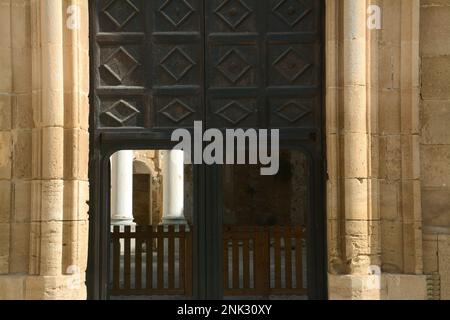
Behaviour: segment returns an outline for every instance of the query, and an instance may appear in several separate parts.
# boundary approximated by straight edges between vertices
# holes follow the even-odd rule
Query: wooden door
[[[174,144],[170,140],[171,132],[177,128],[192,129],[194,121],[203,121],[203,128],[279,128],[282,142],[290,146],[305,148],[315,163],[311,168],[316,182],[311,186],[316,210],[314,220],[318,230],[315,240],[318,245],[314,263],[324,265],[323,172],[323,24],[324,2],[315,0],[92,0],[90,4],[90,65],[91,71],[90,108],[90,235],[88,279],[90,298],[107,298],[109,239],[107,161],[112,152],[122,149],[168,148]],[[211,230],[219,230],[220,219],[208,217],[218,215],[215,205],[207,202],[218,197],[210,192],[220,192],[219,184],[204,167],[197,181],[199,203],[196,210],[200,227],[193,236],[193,296],[207,297],[206,282],[220,283],[222,275],[210,270],[220,264],[220,254],[213,253],[213,263],[206,262],[209,250],[214,251],[218,246],[201,243],[209,239],[218,244],[223,240]],[[318,279],[316,286],[325,286],[323,279]],[[209,279],[202,279],[207,272]]]

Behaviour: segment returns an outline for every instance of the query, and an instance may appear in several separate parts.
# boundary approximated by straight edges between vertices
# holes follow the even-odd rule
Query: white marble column
[[[123,150],[114,154],[111,158],[111,225],[134,225],[133,218],[133,160],[134,152],[131,150]]]
[[[163,215],[162,224],[168,225],[172,224],[185,224],[186,222],[184,215],[184,153],[180,150],[169,150],[162,152],[163,156],[162,172],[163,174]]]

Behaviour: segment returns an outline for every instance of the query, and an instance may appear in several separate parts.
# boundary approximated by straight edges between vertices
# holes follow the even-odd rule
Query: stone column
[[[421,131],[419,122],[420,84],[419,33],[420,17],[420,0],[401,0],[401,7],[400,65],[400,117],[401,167],[401,212],[403,227],[403,272],[410,274],[422,274],[423,270],[422,227],[422,221],[420,155],[420,135]]]
[[[163,182],[163,215],[162,224],[184,224],[186,223],[184,215],[184,155],[182,150],[170,150],[168,151],[163,151],[163,162],[162,166]]]
[[[111,158],[111,225],[134,225],[133,218],[133,160],[134,152],[131,150],[123,150],[115,153]]]
[[[366,19],[367,6],[368,2],[363,0],[345,0],[341,1],[327,1],[328,17],[334,19],[338,18],[337,22],[328,22],[329,26],[340,23],[342,32],[336,33],[339,28],[327,29],[327,52],[335,56],[328,56],[327,89],[328,102],[327,122],[329,157],[336,156],[337,166],[330,164],[328,169],[331,179],[328,186],[333,191],[329,209],[329,230],[330,242],[337,241],[336,247],[330,246],[330,254],[339,258],[331,261],[329,279],[330,299],[367,298],[380,299],[380,268],[376,265],[379,261],[372,251],[373,218],[370,198],[372,185],[371,162],[371,116],[368,104],[368,70],[370,61]],[[340,97],[342,102],[334,103],[333,99]],[[339,233],[333,233],[338,227]],[[336,60],[336,54],[341,56]]]
[[[26,184],[14,187],[17,192],[13,199],[21,201],[15,203],[12,217],[27,224],[30,229],[21,228],[11,236],[11,240],[20,247],[11,248],[10,252],[16,252],[22,260],[16,260],[8,275],[0,277],[2,292],[14,293],[15,299],[82,299],[86,297],[85,275],[87,255],[87,217],[88,183],[87,178],[88,152],[88,55],[87,0],[54,1],[50,0],[21,0],[10,2],[12,7],[5,12],[5,5],[0,9],[2,20],[10,21],[13,26],[16,52],[12,54],[14,74],[5,75],[0,67],[1,79],[11,78],[23,94],[16,102],[15,118],[20,120],[17,127],[31,129],[31,142],[16,147],[15,155],[27,150],[31,158],[15,158],[15,173],[28,177]],[[71,30],[66,23],[68,5],[75,5],[78,10],[78,25]],[[25,85],[31,85],[30,98],[25,97]],[[0,299],[5,296],[0,292]]]
[[[61,1],[41,1],[36,3],[36,21],[39,31],[33,34],[33,98],[33,118],[35,126],[32,135],[33,158],[32,185],[32,202],[31,215],[32,219],[31,232],[31,250],[30,273],[35,275],[48,276],[58,276],[62,274],[63,209],[64,175],[64,117],[63,38],[63,18],[61,14],[63,9]]]
[[[327,76],[327,153],[329,178],[327,184],[328,213],[329,299],[423,299],[427,295],[425,276],[400,273],[420,273],[421,265],[420,191],[415,181],[419,178],[417,148],[417,89],[418,85],[417,34],[419,1],[337,0],[327,0]],[[382,7],[382,30],[366,28],[368,4]]]
[[[349,273],[367,273],[367,269],[370,264],[370,258],[367,246],[368,240],[368,196],[369,144],[369,139],[367,123],[366,68],[366,1],[356,0],[344,0],[343,23],[343,93],[344,97],[343,110],[343,124],[340,134],[344,143],[343,148],[344,157],[343,172],[343,180],[345,192],[344,204],[345,234],[345,258]]]

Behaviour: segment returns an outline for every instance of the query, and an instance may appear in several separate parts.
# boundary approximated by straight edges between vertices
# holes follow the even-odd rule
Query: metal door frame
[[[326,223],[325,204],[322,189],[323,191],[325,185],[324,174],[325,169],[322,156],[316,152],[317,145],[309,143],[307,139],[303,141],[287,139],[279,142],[281,150],[297,150],[302,152],[307,159],[310,173],[309,180],[309,200],[310,204],[309,209],[309,214],[307,218],[307,282],[308,298],[314,300],[319,300],[327,299],[326,236],[326,232],[325,227]],[[209,178],[206,186],[206,207],[209,214],[205,217],[209,227],[206,231],[206,239],[217,240],[214,235],[222,235],[222,226],[223,202],[221,196],[221,184],[220,165],[207,166],[207,174]],[[208,297],[215,299],[219,299],[223,297],[222,261],[223,243],[220,236],[218,241],[208,241],[207,252],[210,261],[206,261],[214,271],[213,276],[209,278],[212,282],[207,284],[207,289]]]
[[[109,214],[110,185],[109,162],[110,156],[120,150],[145,150],[149,149],[160,150],[170,149],[175,144],[166,142],[171,138],[164,134],[147,134],[125,133],[104,133],[97,136],[101,141],[98,148],[90,151],[90,162],[89,239],[89,252],[87,278],[88,292],[88,299],[109,299],[108,293],[110,253],[109,247],[110,239],[110,218]],[[194,165],[194,183],[193,234],[193,275],[193,298],[200,299],[206,299],[205,285],[208,280],[204,276],[206,272],[206,246],[205,235],[206,225],[205,221],[204,190],[201,186],[205,185],[205,165]]]
[[[90,126],[89,177],[89,249],[86,279],[88,291],[88,299],[108,299],[109,245],[109,227],[110,221],[109,212],[110,182],[108,169],[109,158],[115,152],[121,150],[169,149],[175,144],[170,141],[170,131],[139,131],[122,128],[109,132],[98,130],[96,126],[95,97],[95,78],[99,75],[93,66],[97,63],[91,63],[90,74],[90,112],[89,116]],[[309,232],[308,245],[308,286],[310,299],[327,299],[327,269],[325,191],[325,129],[324,105],[325,63],[324,45],[325,37],[325,4],[322,0],[321,25],[321,109],[322,119],[321,134],[317,136],[298,130],[289,130],[281,131],[280,140],[281,147],[287,149],[303,149],[311,162],[311,206],[316,209],[309,219],[308,229],[315,232]],[[222,272],[221,257],[222,241],[216,236],[222,232],[221,213],[217,206],[220,202],[220,180],[218,166],[194,165],[194,216],[193,253],[193,299],[217,299],[222,297]],[[97,21],[96,0],[89,0],[90,30],[94,30]],[[90,31],[90,61],[97,62],[94,50],[96,42]]]

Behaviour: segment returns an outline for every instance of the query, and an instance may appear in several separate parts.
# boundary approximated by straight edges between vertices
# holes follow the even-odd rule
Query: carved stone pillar
[[[424,298],[426,294],[425,276],[420,275],[421,266],[420,205],[420,191],[415,180],[419,179],[418,164],[419,158],[413,155],[417,149],[417,108],[416,81],[418,74],[417,48],[416,44],[418,19],[419,1],[327,0],[326,5],[326,40],[327,98],[326,102],[328,177],[327,187],[328,225],[329,297],[333,299],[373,299]],[[377,5],[381,8],[382,28],[378,30],[368,28],[369,5]],[[413,286],[417,289],[412,293],[407,286]],[[402,274],[416,272],[418,276]]]
[[[88,0],[15,0],[2,2],[0,8],[1,27],[2,31],[1,50],[9,50],[7,68],[2,64],[4,53],[0,52],[0,94],[7,89],[14,102],[7,106],[0,100],[0,223],[0,299],[86,299],[85,274],[87,259],[87,239],[88,161],[88,113],[89,70],[88,61]],[[3,134],[4,119],[13,124],[8,135]],[[3,195],[7,198],[8,208],[3,208]],[[3,215],[6,211],[11,220],[5,223]],[[3,159],[13,159],[7,166]],[[5,88],[3,83],[11,83],[10,88]],[[13,138],[5,145],[6,136]],[[4,186],[8,186],[9,193],[4,192]],[[10,253],[5,258],[4,248]],[[11,179],[4,183],[6,177]],[[6,233],[8,241],[3,238]]]

